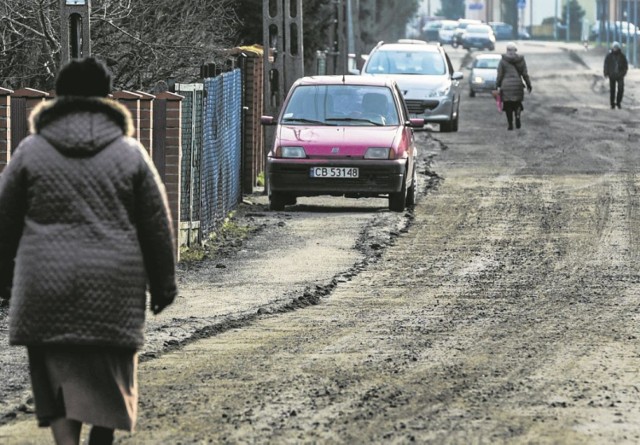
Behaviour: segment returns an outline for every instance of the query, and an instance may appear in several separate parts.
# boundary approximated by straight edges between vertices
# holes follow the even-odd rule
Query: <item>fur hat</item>
[[[620,49],[621,47],[620,43],[616,41],[614,41],[611,46],[613,50],[614,49]]]
[[[515,43],[513,42],[508,42],[506,46],[506,47],[507,50],[511,50],[517,52],[518,49]]]
[[[105,65],[100,61],[92,57],[78,59],[74,59],[62,67],[56,80],[55,90],[57,96],[107,97],[111,91],[111,74]]]

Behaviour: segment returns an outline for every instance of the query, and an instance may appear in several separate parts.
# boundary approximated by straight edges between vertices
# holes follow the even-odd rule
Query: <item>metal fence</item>
[[[203,84],[176,84],[176,93],[184,96],[183,105],[183,131],[181,220],[182,236],[186,238],[187,245],[205,240],[237,205],[241,199],[241,160],[242,148],[241,129],[242,107],[242,73],[237,69],[212,78],[205,79]]]

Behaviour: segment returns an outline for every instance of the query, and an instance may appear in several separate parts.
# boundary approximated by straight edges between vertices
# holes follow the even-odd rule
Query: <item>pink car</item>
[[[410,119],[402,95],[394,80],[385,77],[336,75],[300,78],[291,88],[277,120],[271,116],[263,116],[261,122],[265,125],[277,125],[274,144],[267,157],[267,180],[271,210],[283,210],[286,205],[294,205],[298,196],[334,195],[358,198],[388,196],[390,210],[400,212],[416,203],[416,150],[413,128],[423,128],[424,122],[421,118]]]

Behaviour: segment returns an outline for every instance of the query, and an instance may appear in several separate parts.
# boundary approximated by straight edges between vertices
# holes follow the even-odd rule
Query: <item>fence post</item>
[[[165,152],[165,161],[164,170],[165,186],[167,193],[171,212],[173,220],[173,226],[175,237],[175,244],[177,259],[179,260],[180,211],[181,169],[182,147],[182,102],[183,96],[169,92],[163,92],[156,95],[156,100],[166,101],[166,115],[165,122],[154,122],[154,126],[165,126],[165,142],[164,146]]]
[[[140,141],[140,100],[142,96],[140,94],[124,90],[122,91],[117,91],[112,94],[113,98],[115,99],[128,109],[131,113],[133,119],[134,131],[134,137]]]
[[[156,96],[140,91],[136,91],[135,93],[140,95],[140,108],[139,106],[140,114],[139,124],[140,135],[139,140],[152,156],[153,138],[153,101]]]
[[[13,91],[8,89],[0,88],[0,174],[9,161],[11,154],[11,95]]]

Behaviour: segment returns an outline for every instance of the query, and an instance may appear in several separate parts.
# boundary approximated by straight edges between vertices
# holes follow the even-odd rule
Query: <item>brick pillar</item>
[[[50,93],[29,88],[25,88],[17,90],[13,93],[13,98],[25,98],[26,102],[26,115],[28,119],[32,111],[36,106],[50,97]]]
[[[134,92],[140,95],[140,126],[139,124],[140,135],[139,140],[152,156],[153,136],[153,100],[156,98],[153,95],[139,91]]]
[[[0,173],[8,163],[11,155],[11,95],[13,91],[8,89],[0,88]]]
[[[156,101],[166,101],[166,118],[165,122],[154,122],[153,126],[159,126],[163,125],[165,128],[165,141],[164,145],[165,153],[165,168],[164,181],[167,192],[170,208],[173,220],[173,226],[176,242],[175,247],[179,260],[179,237],[180,233],[179,226],[180,221],[181,181],[182,136],[182,104],[183,96],[168,92],[162,92],[155,97]]]
[[[134,133],[133,137],[140,140],[140,100],[142,96],[140,94],[124,90],[122,91],[117,91],[112,94],[113,98],[119,102],[128,109],[131,113],[133,119]]]

